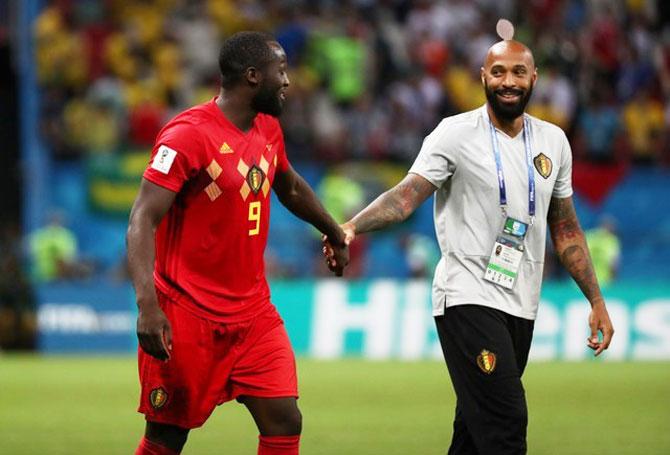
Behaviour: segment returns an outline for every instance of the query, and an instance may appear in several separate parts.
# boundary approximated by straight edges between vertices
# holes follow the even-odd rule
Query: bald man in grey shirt
[[[540,295],[547,225],[561,262],[579,286],[592,308],[588,321],[591,331],[586,343],[598,356],[608,347],[614,332],[593,268],[586,243],[573,206],[571,179],[572,162],[570,146],[564,133],[559,127],[525,114],[525,108],[538,76],[531,51],[518,41],[508,40],[495,43],[488,52],[480,75],[488,102],[479,109],[444,119],[426,139],[416,160],[405,178],[342,226],[349,244],[358,234],[381,229],[404,220],[434,192],[435,228],[441,251],[441,258],[434,275],[432,301],[437,330],[457,398],[453,435],[449,454],[526,454],[527,407],[521,379],[528,357]],[[331,267],[337,266],[326,238],[324,252]]]

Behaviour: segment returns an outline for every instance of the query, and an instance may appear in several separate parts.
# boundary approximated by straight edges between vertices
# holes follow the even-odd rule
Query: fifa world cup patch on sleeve
[[[164,145],[161,145],[158,150],[150,167],[164,174],[168,174],[171,167],[177,154],[177,151],[171,148]]]
[[[491,374],[495,370],[496,364],[496,355],[493,353],[485,349],[483,349],[476,359],[479,369],[486,374]]]
[[[168,399],[168,395],[166,391],[161,387],[159,387],[152,390],[150,394],[150,403],[154,409],[159,409],[163,407],[167,403]]]

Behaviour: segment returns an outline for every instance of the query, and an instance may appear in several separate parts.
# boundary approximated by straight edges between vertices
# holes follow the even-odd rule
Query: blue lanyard
[[[528,209],[532,225],[534,220],[535,212],[535,185],[532,160],[532,154],[530,144],[530,127],[528,117],[524,115],[524,125],[523,134],[528,174]],[[507,203],[505,181],[496,130],[490,118],[489,119],[490,131],[493,151],[495,159],[499,189],[500,207],[505,215]]]

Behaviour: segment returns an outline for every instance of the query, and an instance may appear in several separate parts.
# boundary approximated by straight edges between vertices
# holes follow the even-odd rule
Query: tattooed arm
[[[393,224],[406,220],[437,188],[426,179],[416,174],[410,173],[397,185],[381,195],[349,221],[342,226],[349,242],[358,234],[383,229]]]
[[[592,309],[589,321],[591,336],[588,340],[589,347],[595,350],[595,355],[598,355],[609,346],[614,331],[597,280],[589,253],[584,234],[579,224],[574,208],[572,197],[566,198],[552,198],[549,209],[547,219],[554,247],[561,262],[581,289],[584,295],[590,302]],[[599,342],[598,331],[602,332],[603,340]]]
[[[340,225],[345,235],[344,243],[348,245],[352,242],[357,234],[383,229],[393,224],[406,220],[437,188],[425,178],[410,172],[401,182],[381,195],[356,215],[349,221]],[[328,236],[323,235],[323,252],[331,271],[336,263],[334,259],[334,250]]]

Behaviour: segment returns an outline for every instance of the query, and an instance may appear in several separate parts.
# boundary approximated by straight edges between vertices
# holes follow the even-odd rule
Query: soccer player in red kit
[[[135,454],[179,454],[191,429],[202,425],[217,405],[235,398],[247,407],[260,430],[258,455],[298,454],[301,426],[294,355],[283,322],[272,304],[264,270],[263,255],[267,240],[271,188],[285,207],[336,241],[336,271],[339,276],[349,260],[342,230],[321,205],[309,185],[293,170],[286,156],[282,133],[278,120],[289,84],[285,52],[271,35],[257,32],[239,32],[225,41],[218,58],[223,82],[218,97],[175,116],[160,132],[130,216],[127,240],[129,265],[139,308],[137,325],[141,394],[139,411],[146,415],[146,432]]]

